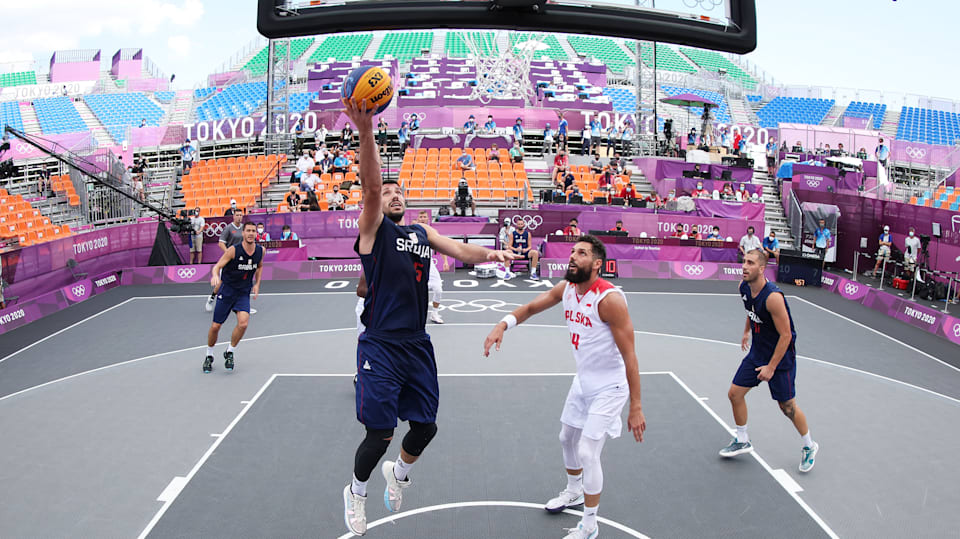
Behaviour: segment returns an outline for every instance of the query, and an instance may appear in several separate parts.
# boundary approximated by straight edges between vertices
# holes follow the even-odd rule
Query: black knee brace
[[[412,456],[419,457],[436,434],[437,430],[437,423],[421,423],[413,421],[409,421],[410,429],[402,441],[402,449]]]
[[[357,449],[355,456],[355,463],[354,474],[359,481],[367,481],[380,460],[386,452],[392,439],[393,433],[393,429],[373,429],[367,428],[366,432],[366,436]]]

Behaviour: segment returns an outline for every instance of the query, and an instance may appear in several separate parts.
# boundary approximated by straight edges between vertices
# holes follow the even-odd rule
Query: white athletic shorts
[[[575,376],[567,396],[561,416],[561,422],[572,427],[582,429],[582,436],[596,440],[602,439],[604,435],[614,438],[621,436],[622,426],[621,414],[624,406],[629,399],[629,390],[626,383],[612,387],[590,396],[584,396],[578,380]]]
[[[361,316],[363,312],[364,308],[364,298],[359,298],[355,310],[356,313],[357,329],[358,336],[365,331],[365,327],[361,321]]]
[[[890,261],[891,253],[890,247],[884,245],[879,248],[877,255],[877,259],[884,259],[889,262]]]

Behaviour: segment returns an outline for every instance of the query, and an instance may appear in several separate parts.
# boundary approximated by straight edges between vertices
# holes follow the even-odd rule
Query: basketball
[[[365,100],[369,109],[374,109],[378,114],[384,111],[391,102],[394,92],[392,80],[388,73],[379,67],[359,67],[350,72],[341,86],[341,94],[344,99],[351,99],[362,109]]]

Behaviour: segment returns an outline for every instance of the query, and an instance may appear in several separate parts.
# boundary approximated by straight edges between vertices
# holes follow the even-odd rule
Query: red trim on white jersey
[[[599,314],[599,303],[610,293],[624,294],[619,289],[604,279],[597,279],[583,296],[579,295],[575,284],[569,283],[563,295],[564,316],[571,335],[571,347],[577,366],[577,378],[585,395],[591,395],[610,387],[627,384],[623,360],[608,324],[601,320]]]

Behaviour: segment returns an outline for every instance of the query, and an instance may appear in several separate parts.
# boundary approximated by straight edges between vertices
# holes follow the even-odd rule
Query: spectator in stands
[[[496,128],[496,123],[492,116],[493,115],[488,115],[487,120],[483,127],[484,131],[487,133],[493,133]]]
[[[614,189],[613,183],[614,179],[614,175],[610,169],[609,165],[605,166],[603,171],[597,178],[598,190],[602,191],[608,194]]]
[[[409,144],[410,139],[408,125],[406,121],[402,121],[400,127],[398,130],[398,139],[400,146],[400,154],[401,156],[405,155],[405,151]]]
[[[500,228],[498,236],[501,250],[506,250],[509,246],[514,228],[510,219],[508,218],[504,218],[502,227]]]
[[[559,174],[565,173],[569,167],[569,159],[565,147],[561,146],[557,154],[554,158],[554,166],[550,176],[555,177]]]
[[[341,147],[343,151],[349,150],[352,146],[354,142],[354,132],[349,123],[350,122],[346,122],[341,132],[340,143]]]
[[[861,147],[857,152],[856,154],[856,158],[863,160],[867,160],[869,156],[865,148]]]
[[[561,199],[565,199],[567,190],[565,186],[562,178],[556,178],[554,184],[553,192],[552,196],[552,200],[556,201],[560,201]]]
[[[315,172],[311,171],[302,177],[300,183],[300,190],[307,193],[315,191],[320,181],[319,176]]]
[[[343,210],[346,200],[344,196],[339,189],[339,185],[334,184],[331,192],[327,195],[328,209],[331,210]]]
[[[326,124],[321,124],[320,129],[316,133],[316,138],[315,145],[325,145],[329,132],[325,125]]]
[[[682,223],[677,223],[673,232],[670,237],[675,238],[682,238],[685,234]]]
[[[280,241],[299,240],[298,235],[293,231],[289,225],[283,225],[282,230]]]
[[[889,226],[885,225],[882,232],[879,237],[879,247],[877,253],[875,266],[872,271],[866,272],[867,276],[871,274],[876,276],[879,270],[881,265],[884,261],[889,262],[891,257],[892,237]]]
[[[845,156],[846,154],[843,143],[841,142],[842,143],[838,143],[838,145],[837,152],[838,152],[840,156]]]
[[[732,138],[730,134],[729,128],[724,128],[721,132],[720,140],[721,146],[725,149],[725,153],[729,154],[732,153]]]
[[[351,161],[347,156],[346,152],[340,152],[339,150],[334,152],[333,167],[332,169],[334,173],[340,173],[345,174],[350,171],[350,167]]]
[[[472,156],[463,148],[461,155],[457,160],[457,165],[461,171],[471,171],[476,169],[476,165]]]
[[[466,178],[461,178],[458,183],[458,187],[453,198],[450,203],[451,210],[456,214],[458,208],[464,211],[468,206],[471,211],[471,216],[475,216],[476,204],[472,195],[472,191]]]
[[[825,145],[822,150],[822,153],[827,156],[831,155],[831,149],[830,144],[825,144]]]
[[[614,152],[612,157],[609,162],[610,169],[614,175],[620,175],[625,173],[625,162],[621,156],[619,152]]]
[[[915,227],[910,227],[908,231],[908,236],[905,240],[904,255],[904,261],[911,279],[912,279],[915,274],[916,265],[922,245],[920,240],[916,235]]]
[[[307,174],[313,171],[315,164],[314,159],[310,156],[309,151],[304,150],[301,156],[297,161],[296,166],[296,170],[291,174],[290,183],[298,182]]]
[[[517,163],[522,163],[525,153],[520,141],[521,140],[515,140],[513,146],[509,152],[512,162]]]
[[[187,138],[180,149],[180,151],[182,158],[182,164],[184,173],[189,173],[196,158],[196,151],[189,138]]]
[[[590,141],[588,150],[591,153],[596,153],[599,151],[599,147],[602,140],[602,128],[599,119],[597,115],[593,115],[589,123],[589,136],[585,135],[588,141]]]
[[[263,222],[256,223],[257,230],[255,240],[257,242],[266,242],[271,241],[269,233],[265,231],[265,226]]]
[[[706,240],[723,241],[724,239],[720,234],[720,230],[719,226],[715,225],[712,228],[711,232],[706,238]]]
[[[738,129],[733,136],[733,155],[740,155],[741,145],[743,142],[743,138],[741,133]]]
[[[608,155],[614,155],[617,151],[617,144],[620,136],[619,133],[619,129],[616,123],[611,123],[607,133],[607,143],[606,147]]]
[[[573,236],[577,237],[583,234],[579,227],[577,218],[571,218],[569,224],[564,228],[563,232],[565,236]]]
[[[889,157],[890,150],[884,143],[883,138],[879,138],[874,154],[881,166],[885,168],[887,165],[887,161]]]
[[[712,194],[709,190],[704,188],[704,185],[702,181],[698,181],[697,184],[696,189],[691,193],[691,197],[696,198],[712,198]]]
[[[190,216],[191,233],[190,240],[190,264],[202,264],[203,235],[205,224],[205,220],[202,216],[199,206],[194,208]]]
[[[285,201],[289,207],[290,211],[294,212],[299,211],[299,206],[301,202],[301,199],[298,193],[296,186],[291,186],[289,192],[285,197]]]
[[[574,173],[568,169],[561,177],[563,185],[564,191],[571,189],[574,184],[576,179]]]
[[[621,135],[622,151],[624,155],[632,155],[632,143],[634,135],[634,129],[632,123],[629,122],[624,125]]]
[[[652,191],[646,198],[647,203],[649,208],[652,204],[652,206],[657,209],[663,208],[665,204],[664,200],[660,196],[656,191]]]
[[[738,259],[741,263],[743,260],[743,256],[748,252],[754,249],[761,249],[762,245],[761,241],[755,234],[755,230],[753,226],[749,226],[745,235],[740,238],[738,249]]]
[[[592,147],[592,133],[589,127],[586,125],[582,132],[581,139],[581,149],[580,154],[581,156],[586,155],[589,153]]]
[[[518,117],[515,123],[512,128],[513,136],[515,142],[519,142],[522,146],[523,140],[523,126],[522,119]]]
[[[499,166],[500,162],[500,156],[498,147],[496,143],[493,143],[490,148],[487,155],[489,162],[496,162]]]
[[[295,147],[294,151],[295,155],[300,155],[303,151],[305,136],[304,122],[303,118],[300,118],[294,128],[294,137]]]
[[[579,200],[583,201],[582,200],[582,194],[580,191],[579,186],[573,183],[567,192],[567,203],[574,203],[574,197],[581,197]]]
[[[632,200],[636,199],[638,194],[635,189],[634,185],[630,182],[627,182],[619,191],[617,195],[619,198],[623,198],[627,204],[630,204]]]
[[[562,111],[558,111],[558,117],[559,119],[557,136],[558,134],[558,143],[561,148],[565,150],[567,146],[568,142],[568,123],[564,116],[564,114]]]
[[[687,239],[696,240],[701,240],[702,238],[698,225],[694,224],[690,224],[690,230],[687,234]]]
[[[762,246],[763,250],[768,257],[769,258],[778,259],[780,250],[779,247],[779,243],[775,231],[771,230],[766,238],[763,239]]]
[[[317,196],[315,191],[306,191],[306,197],[302,202],[301,200],[300,209],[302,211],[321,211],[321,207]]]
[[[741,183],[738,190],[736,194],[736,200],[745,202],[750,200],[750,193],[746,190],[746,183]]]
[[[805,151],[803,146],[802,141],[798,140],[791,149],[794,152],[801,152]]]
[[[419,114],[413,114],[410,121],[410,133],[414,133],[420,129],[420,119]]]
[[[224,213],[224,217],[232,216],[236,213],[243,213],[242,210],[238,209],[236,199],[230,199],[230,206]]]
[[[601,174],[603,171],[603,165],[601,161],[598,153],[594,153],[593,158],[590,163],[590,167],[591,173],[596,174]]]
[[[829,248],[832,237],[830,229],[825,224],[825,219],[819,219],[817,228],[815,231],[815,250],[817,254],[821,259],[825,257],[825,251]]]
[[[139,126],[141,128],[146,127],[147,123],[145,118],[142,118],[141,122]]]
[[[545,155],[554,152],[554,136],[555,132],[551,127],[550,123],[546,123],[543,132],[543,148],[542,153]]]
[[[471,114],[468,118],[468,120],[464,123],[463,127],[465,134],[474,134],[477,126],[475,119],[475,116]]]
[[[776,139],[771,136],[765,147],[768,173],[769,176],[774,177],[776,172],[777,150]]]
[[[727,201],[732,201],[736,200],[736,194],[733,189],[731,184],[729,182],[725,182],[722,188],[721,195],[721,199]]]
[[[670,189],[667,196],[664,198],[664,202],[665,206],[669,203],[672,202],[676,203],[677,200],[676,193],[675,189]],[[676,209],[675,207],[671,209]],[[672,208],[668,208],[666,209],[670,209]]]
[[[324,148],[322,156],[316,167],[314,167],[315,172],[319,167],[319,172],[324,173],[328,173],[332,171],[333,165],[333,161],[334,157],[332,153]]]
[[[388,124],[381,115],[379,119],[377,127],[377,142],[381,154],[386,152],[388,136]]]
[[[39,193],[42,197],[44,195],[48,192],[48,188],[52,193],[52,188],[51,175],[47,166],[48,165],[44,165],[40,172],[38,176],[38,185]]]
[[[624,228],[623,224],[623,221],[619,219],[616,222],[614,227],[609,230],[612,232],[629,232]]]

